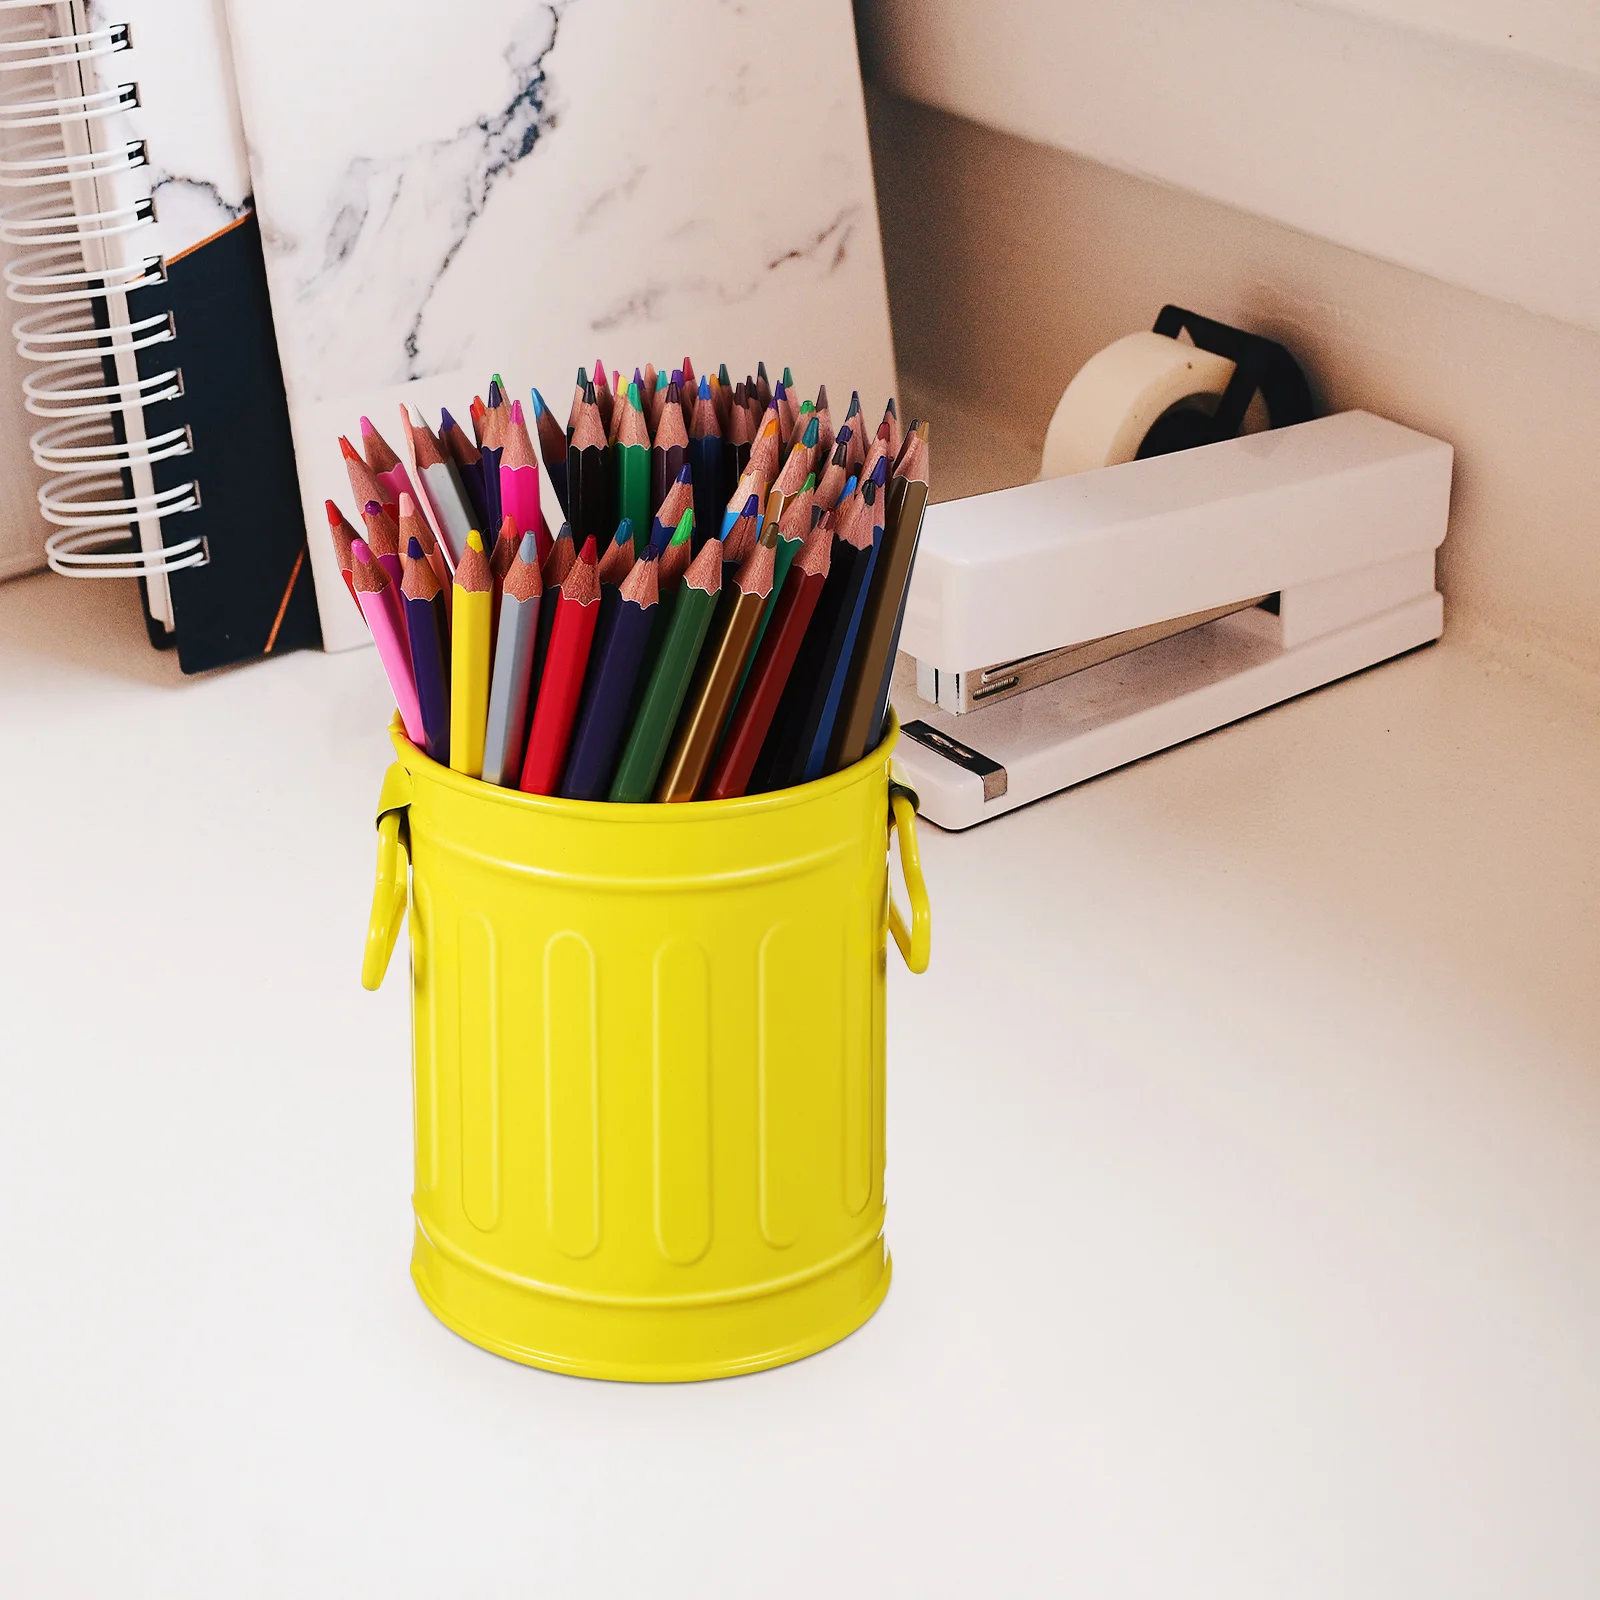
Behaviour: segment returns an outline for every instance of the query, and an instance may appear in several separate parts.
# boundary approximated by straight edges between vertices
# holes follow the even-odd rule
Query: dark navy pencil
[[[634,566],[620,587],[603,592],[602,608],[560,792],[566,798],[582,800],[605,799],[630,722],[635,692],[658,610],[658,560],[649,549]]]
[[[696,511],[694,545],[696,554],[712,530],[720,528],[722,506],[728,492],[723,489],[724,469],[721,431],[707,379],[702,378],[699,383],[689,430],[688,461],[692,471]]]
[[[448,677],[448,630],[442,588],[417,538],[411,537],[405,554],[401,590],[409,646],[428,755],[440,763],[448,762],[450,709]]]

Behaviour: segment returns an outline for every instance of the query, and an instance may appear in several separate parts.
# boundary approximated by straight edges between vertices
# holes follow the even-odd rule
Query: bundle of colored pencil
[[[498,375],[468,409],[471,435],[445,410],[437,430],[401,406],[410,469],[366,417],[360,419],[361,448],[339,439],[363,534],[329,501],[329,533],[346,583],[377,644],[408,738],[432,758],[476,779],[533,793],[609,802],[719,800],[807,783],[859,761],[878,745],[887,724],[889,689],[929,484],[928,424],[914,422],[902,436],[893,399],[871,435],[857,395],[835,430],[825,388],[800,402],[789,369],[772,385],[763,364],[743,383],[696,373],[687,357],[677,369],[579,372],[564,429],[537,388],[530,392],[533,427]],[[544,513],[551,494],[563,517],[553,539]]]

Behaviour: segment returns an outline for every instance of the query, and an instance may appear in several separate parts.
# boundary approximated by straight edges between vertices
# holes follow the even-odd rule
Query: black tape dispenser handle
[[[1138,460],[1236,437],[1253,398],[1259,391],[1273,429],[1312,420],[1314,409],[1308,382],[1295,358],[1279,343],[1169,304],[1163,307],[1154,324],[1154,332],[1175,339],[1186,331],[1195,346],[1234,362],[1234,372],[1213,413],[1194,407],[1173,407],[1155,422],[1136,453]]]

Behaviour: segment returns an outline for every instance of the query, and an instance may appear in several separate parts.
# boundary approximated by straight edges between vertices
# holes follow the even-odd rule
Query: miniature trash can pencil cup
[[[791,1362],[840,1340],[870,1318],[888,1288],[891,1266],[884,1242],[885,940],[890,931],[913,972],[927,968],[930,926],[909,794],[889,779],[896,724],[867,758],[826,778],[783,791],[710,803],[615,804],[547,798],[486,784],[429,760],[396,724],[378,812],[379,864],[362,982],[378,988],[410,900],[415,1079],[414,1283],[434,1315],[465,1338],[511,1359],[568,1373],[637,1381],[694,1381]],[[889,894],[887,845],[895,831],[912,911],[909,927]]]

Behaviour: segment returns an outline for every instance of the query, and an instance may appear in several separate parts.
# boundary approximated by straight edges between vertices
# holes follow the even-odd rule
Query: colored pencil
[[[448,570],[452,572],[465,543],[466,534],[475,523],[473,509],[454,461],[448,457],[439,440],[424,420],[414,421],[402,403],[401,412],[415,473],[438,535]],[[446,578],[446,593],[450,582]]]
[[[858,603],[864,598],[877,545],[873,538],[872,508],[863,494],[843,507],[834,536],[828,578],[750,780],[751,792],[785,789],[803,781],[841,659],[860,613]]]
[[[899,455],[901,439],[898,414],[895,399],[891,396],[887,402],[884,416],[879,428],[879,433],[885,435],[885,452],[892,463]]]
[[[840,429],[836,438],[833,455],[818,481],[814,503],[826,510],[833,510],[842,496],[844,486],[849,476],[847,463],[853,431],[849,424],[844,424]]]
[[[492,599],[490,630],[491,646],[497,640],[504,582],[517,558],[522,537],[513,517],[507,514],[502,520],[501,526],[489,555],[492,585]]]
[[[688,458],[694,482],[697,540],[705,541],[718,526],[718,516],[726,490],[723,485],[722,443],[719,426],[707,382],[701,379],[689,427]]]
[[[867,439],[865,419],[861,412],[859,395],[853,391],[850,410],[845,419],[851,430],[850,445],[845,462],[847,474],[857,474],[867,452]],[[843,437],[844,431],[841,426],[838,436]]]
[[[502,518],[509,516],[517,528],[519,546],[521,536],[531,532],[534,536],[542,559],[551,542],[542,510],[539,467],[520,400],[502,408],[507,412],[499,474]]]
[[[771,402],[773,392],[764,363],[758,360],[756,374],[756,391],[758,400],[763,411]]]
[[[758,466],[751,466],[740,478],[722,513],[720,536],[726,539],[751,498],[755,497],[759,506],[765,504],[768,497],[768,482],[761,474]]]
[[[874,477],[863,482],[858,517],[870,517],[871,548],[865,562],[866,572],[852,608],[837,661],[833,664],[822,714],[818,721],[802,775],[805,782],[814,781],[833,769],[828,764],[829,752],[833,745],[835,729],[860,635],[860,630],[882,546],[886,500],[884,485],[888,462],[882,462]]]
[[[891,483],[885,531],[841,711],[828,759],[829,771],[853,764],[879,745],[885,730],[891,684],[929,486],[928,424],[924,422],[908,435],[913,447],[901,457],[904,471]]]
[[[757,629],[751,656],[751,663],[770,623],[793,561],[797,558],[811,529],[815,482],[814,476],[808,476],[801,489],[774,519],[769,505],[769,526],[773,527],[775,535],[775,568],[772,592]],[[742,679],[739,688],[742,694],[744,684]]]
[[[788,452],[782,468],[772,483],[772,492],[780,496],[780,506],[785,507],[790,499],[798,493],[803,482],[811,473],[818,432],[817,422],[813,419],[808,421],[803,432],[796,440]]]
[[[566,435],[536,387],[530,393],[541,455],[564,518],[568,515],[566,470]]]
[[[756,474],[769,483],[777,476],[782,451],[779,426],[775,410],[765,417],[753,443],[746,471]]]
[[[490,526],[481,453],[475,443],[469,439],[447,409],[441,411],[440,444],[455,467],[471,512],[470,525],[479,529]],[[457,552],[456,565],[462,555]],[[466,547],[463,538],[462,553]]]
[[[590,539],[608,542],[614,525],[610,517],[611,485],[605,434],[595,392],[591,383],[577,414],[568,450],[569,518],[579,549]]]
[[[487,407],[481,396],[475,395],[469,405],[469,419],[472,427],[475,445],[481,450],[484,440],[484,423],[487,412]]]
[[[591,397],[597,406],[603,431],[609,439],[615,402],[615,396],[608,380],[604,363],[597,358],[592,378],[595,394]]]
[[[561,586],[577,559],[578,548],[569,525],[563,524],[549,554],[541,565],[541,581],[542,593],[530,680],[529,712],[536,706]]]
[[[641,390],[642,405],[648,428],[653,439],[658,429],[664,401],[664,386],[659,383],[660,376],[652,363],[647,362],[644,371],[644,380]]]
[[[532,532],[523,534],[504,582],[494,646],[486,723],[483,780],[497,785],[514,786],[521,767],[528,724],[528,705],[542,590],[537,539]]]
[[[534,708],[519,785],[524,793],[556,794],[565,764],[600,608],[601,588],[596,566],[595,541],[587,541],[558,591],[556,610],[538,698]]]
[[[434,760],[446,764],[449,753],[448,627],[441,584],[419,541],[412,536],[403,557],[402,593],[411,663],[427,754]]]
[[[630,521],[635,534],[639,554],[648,544],[650,516],[656,502],[652,497],[653,452],[647,423],[640,405],[640,393],[637,385],[631,382],[617,404],[618,425],[615,451],[617,483],[616,501],[619,517]]]
[[[485,528],[498,530],[504,513],[500,467],[504,452],[509,412],[504,396],[497,382],[490,381],[488,400],[482,417],[482,431],[479,443],[485,502]]]
[[[687,463],[688,453],[688,435],[676,391],[669,386],[665,399],[659,408],[658,421],[654,429],[651,453],[651,516],[656,514]]]
[[[357,506],[361,507],[372,501],[382,504],[388,493],[361,455],[345,436],[341,435],[338,441],[345,464],[352,495]]]
[[[814,405],[814,413],[819,423],[818,454],[813,463],[814,471],[816,465],[827,460],[831,454],[835,433],[830,414],[826,385],[822,384],[819,388]]]
[[[408,738],[419,749],[426,749],[426,737],[405,635],[404,611],[395,586],[364,540],[356,538],[352,545],[354,587],[359,607],[368,624]]]
[[[676,597],[676,587],[670,595],[666,587],[670,582],[673,586],[686,572],[694,554],[693,545],[694,513],[692,506],[685,509],[661,557],[662,567],[660,577],[660,603],[669,609]]]
[[[582,406],[591,381],[586,369],[580,365],[576,373],[574,395],[565,431],[569,449],[578,414]]]
[[[820,524],[810,531],[777,598],[771,621],[753,655],[751,667],[704,789],[704,799],[724,799],[746,794],[751,775],[826,582],[830,566],[832,533]]]
[[[611,801],[635,803],[650,799],[717,605],[721,584],[721,541],[708,541],[691,563],[679,586],[660,651],[655,657],[609,793]]]
[[[690,425],[693,409],[698,399],[698,386],[693,366],[689,357],[685,355],[680,370],[680,400],[686,426]]]
[[[606,799],[630,714],[658,608],[659,563],[655,551],[649,551],[633,565],[619,590],[602,591],[602,609],[560,791],[566,798],[595,801]]]
[[[685,512],[692,511],[693,497],[692,475],[686,461],[653,516],[648,547],[661,552],[667,548]]]
[[[325,500],[325,510],[331,538],[339,568],[353,602],[360,608],[353,582],[353,565],[352,544],[356,534],[333,500]]]
[[[368,501],[360,510],[366,533],[366,543],[396,586],[401,582],[402,571],[399,556],[398,529],[396,522],[388,510],[377,501]]]
[[[790,397],[781,378],[774,386],[771,406],[777,417],[779,428],[779,441],[781,449],[786,453],[791,443],[793,432],[793,412],[790,405]]]
[[[757,543],[761,529],[760,503],[756,495],[751,493],[740,516],[722,542],[722,557],[724,568],[724,590],[731,581]]]
[[[483,768],[491,646],[492,576],[480,533],[475,529],[469,533],[465,549],[454,575],[455,594],[452,619],[450,743],[450,767],[471,777],[480,777]]]
[[[745,386],[742,382],[736,386],[727,422],[724,429],[724,444],[726,460],[726,472],[737,482],[747,466],[755,432],[754,424],[749,412]]]
[[[771,541],[761,541],[750,550],[722,597],[689,694],[678,721],[666,761],[654,790],[658,802],[692,801],[703,780],[752,653],[756,632],[772,589],[774,577],[774,553]]]
[[[624,517],[618,525],[614,539],[599,561],[598,571],[601,584],[619,588],[638,558],[631,521]]]
[[[446,597],[445,605],[447,618],[449,613],[448,599],[451,582],[451,569],[429,523],[409,492],[402,491],[398,506],[398,545],[403,552],[415,538],[441,586],[441,591]]]
[[[359,420],[366,462],[384,491],[380,499],[386,504],[398,504],[401,493],[416,495],[409,474],[404,464],[367,416],[362,416]]]

